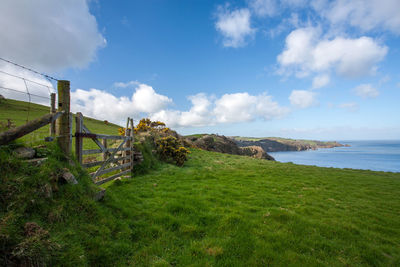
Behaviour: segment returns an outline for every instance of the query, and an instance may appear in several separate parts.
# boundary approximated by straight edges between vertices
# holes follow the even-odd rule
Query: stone
[[[99,201],[103,199],[105,196],[106,190],[102,188],[100,188],[100,192],[99,190],[94,196],[94,200],[96,201]]]
[[[30,159],[25,162],[27,162],[33,165],[38,166],[39,166],[47,160],[47,158],[32,158],[34,159]]]
[[[52,188],[50,184],[45,184],[42,188],[41,190],[45,198],[52,198],[53,194]]]
[[[114,184],[117,185],[121,185],[122,184],[122,180],[121,177],[116,178],[114,180]]]
[[[24,159],[30,159],[34,158],[35,154],[36,153],[34,149],[27,147],[18,147],[18,148],[14,150],[14,153],[17,158]]]
[[[61,177],[64,181],[70,184],[78,184],[78,182],[74,176],[68,169],[64,169],[64,171]]]

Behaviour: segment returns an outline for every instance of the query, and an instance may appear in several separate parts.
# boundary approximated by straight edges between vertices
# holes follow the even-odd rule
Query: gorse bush
[[[150,130],[153,129],[161,130],[165,128],[165,123],[158,121],[152,121],[148,118],[144,118],[140,120],[138,124],[135,128],[134,130],[135,134],[139,133],[140,132],[145,132]]]
[[[162,137],[156,141],[157,152],[160,157],[161,160],[169,162],[169,161],[173,161],[178,166],[182,166],[187,159],[187,156],[189,152],[185,147],[181,146],[180,141],[176,138],[172,136],[165,136],[167,137]]]
[[[174,163],[178,166],[182,166],[187,159],[189,152],[184,146],[184,142],[180,139],[178,134],[174,131],[167,127],[166,128],[166,124],[160,121],[152,121],[148,118],[142,118],[139,122],[134,129],[134,132],[137,137],[137,141],[142,144],[146,144],[146,147],[151,146],[155,149],[160,160],[170,163]],[[121,127],[119,130],[119,135],[125,135],[126,129]],[[144,148],[145,146],[140,147]]]

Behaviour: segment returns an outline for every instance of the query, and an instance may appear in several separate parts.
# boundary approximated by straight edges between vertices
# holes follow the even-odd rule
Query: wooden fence
[[[128,118],[127,125],[124,136],[108,135],[92,133],[84,124],[83,116],[79,111],[76,115],[75,149],[76,157],[83,167],[90,168],[97,166],[101,166],[98,169],[90,174],[94,182],[99,185],[116,178],[130,173],[132,171],[135,164],[134,158],[134,152],[132,144],[134,139],[133,132],[134,127],[132,119]],[[83,150],[83,142],[84,138],[92,139],[98,147],[98,149]],[[83,155],[101,154],[101,160],[97,160],[90,162],[83,163]],[[113,148],[109,148],[108,145],[107,140],[112,140],[121,141]],[[100,177],[106,174],[118,171],[117,173],[107,177]]]
[[[101,184],[121,176],[130,174],[134,166],[143,159],[141,152],[135,152],[133,148],[134,130],[133,119],[128,118],[124,136],[108,135],[93,133],[84,125],[83,115],[79,112],[76,114],[75,151],[77,159],[84,168],[92,169],[94,167],[101,166],[90,174],[93,180],[97,184]],[[58,104],[57,111],[55,105],[56,95],[52,93],[51,97],[50,114],[47,114],[40,118],[29,122],[26,124],[10,130],[0,133],[0,145],[6,144],[16,139],[32,132],[50,123],[50,135],[56,138],[58,143],[65,155],[70,155],[72,146],[72,114],[70,111],[70,82],[58,80]],[[95,149],[83,150],[83,139],[88,138],[95,142],[99,149]],[[101,160],[97,160],[90,162],[84,162],[83,155],[101,154]],[[114,140],[117,145],[116,147],[108,147],[107,140]]]
[[[4,132],[0,133],[0,145],[4,145],[16,139],[26,135],[43,127],[50,123],[49,135],[53,137],[57,136],[58,142],[65,153],[70,153],[71,133],[71,123],[72,115],[70,112],[70,81],[59,80],[57,84],[58,90],[58,109],[56,110],[56,93],[51,93],[50,109],[50,113],[38,118],[18,127],[10,129]]]

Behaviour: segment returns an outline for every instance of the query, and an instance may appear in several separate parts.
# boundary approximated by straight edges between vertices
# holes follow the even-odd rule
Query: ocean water
[[[323,167],[349,168],[358,169],[362,169],[379,171],[400,172],[400,141],[383,141],[339,141],[339,143],[351,145],[348,147],[340,147],[305,151],[273,152],[267,152],[279,162],[292,162],[296,164],[313,165]]]

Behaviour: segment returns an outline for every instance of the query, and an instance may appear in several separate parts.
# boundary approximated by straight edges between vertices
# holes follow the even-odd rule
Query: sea
[[[400,172],[400,140],[392,141],[338,141],[339,143],[351,145],[348,147],[343,147],[327,148],[315,150],[279,152],[267,152],[279,162],[291,162],[296,164],[309,165],[313,165],[323,167],[348,168],[392,172]]]

